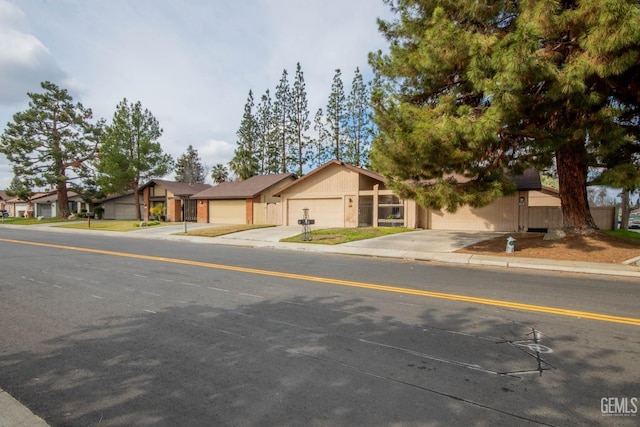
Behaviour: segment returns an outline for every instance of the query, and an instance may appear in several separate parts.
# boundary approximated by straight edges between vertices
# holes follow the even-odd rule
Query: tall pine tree
[[[351,164],[363,166],[368,165],[368,157],[373,131],[371,115],[370,92],[369,85],[366,84],[359,68],[356,68],[353,79],[351,90],[347,98],[347,120],[346,133],[348,137],[345,153],[345,161]]]
[[[57,216],[67,218],[70,214],[68,204],[68,182],[73,179],[84,179],[90,176],[90,162],[96,155],[101,123],[91,124],[92,112],[79,103],[74,104],[71,96],[67,91],[50,82],[46,81],[41,83],[43,93],[28,93],[29,100],[29,108],[23,112],[16,113],[0,138],[0,151],[12,165],[15,174],[23,185],[30,188],[35,187],[54,186],[57,194]]]
[[[276,88],[275,99],[273,106],[273,114],[276,121],[276,129],[275,133],[278,143],[278,147],[280,158],[280,167],[279,172],[284,173],[288,172],[288,165],[289,161],[288,154],[288,149],[291,139],[290,127],[291,109],[291,91],[288,80],[288,73],[285,68],[280,81]]]
[[[506,175],[522,172],[525,167],[548,168],[555,160],[565,229],[569,232],[589,234],[597,229],[589,210],[586,187],[588,169],[604,149],[620,144],[630,134],[619,121],[617,104],[623,95],[637,104],[639,99],[640,5],[632,0],[514,2],[510,1],[386,0],[397,17],[394,21],[379,21],[379,28],[390,43],[389,53],[370,54],[370,63],[385,82],[374,96],[375,119],[381,134],[374,142],[372,160],[375,168],[386,175],[389,185],[405,197],[414,197],[423,206],[445,207],[453,211],[460,205],[482,206],[515,189]],[[454,179],[455,174],[465,176],[464,180]]]
[[[293,136],[293,142],[290,147],[290,158],[294,159],[296,173],[300,176],[303,174],[303,170],[309,161],[309,148],[310,138],[307,134],[310,126],[309,114],[306,87],[303,74],[300,63],[297,63],[296,73],[291,93],[291,107],[290,111],[291,117],[291,129]]]
[[[253,93],[250,89],[248,96],[240,126],[237,132],[237,146],[232,159],[229,164],[230,168],[240,180],[245,180],[257,174],[259,169],[258,153],[257,150],[258,145],[257,124],[253,112],[254,102]]]
[[[169,154],[164,153],[158,140],[163,133],[158,121],[148,109],[144,109],[139,101],[134,104],[128,102],[126,98],[118,104],[111,123],[106,127],[101,139],[100,153],[98,167],[98,181],[105,194],[113,193],[122,194],[129,190],[133,191],[137,220],[141,219],[139,191],[140,183],[149,179],[165,176],[172,168],[175,163]]]
[[[346,99],[340,69],[336,69],[333,79],[331,90],[326,109],[326,129],[329,138],[332,144],[332,158],[343,161],[345,149],[347,112]]]

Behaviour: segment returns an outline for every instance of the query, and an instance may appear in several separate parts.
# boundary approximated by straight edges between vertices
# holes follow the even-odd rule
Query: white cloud
[[[69,90],[76,100],[93,109],[95,118],[111,119],[116,106],[124,97],[133,102],[139,101],[157,117],[164,131],[161,142],[166,151],[177,158],[191,144],[207,164],[226,163],[233,155],[237,131],[248,92],[251,88],[257,101],[267,88],[273,93],[285,67],[292,82],[297,61],[301,63],[305,78],[311,117],[326,104],[335,68],[341,68],[347,91],[356,67],[367,73],[367,52],[386,46],[378,32],[375,18],[386,13],[387,8],[381,0],[309,0],[302,2],[291,0],[249,0],[240,2],[231,0],[135,0],[97,0],[0,0],[0,34],[16,33],[11,44],[0,45],[0,82],[12,91],[0,90],[0,124],[8,122],[12,114],[27,107],[26,91],[38,90],[40,81],[48,79]],[[5,96],[13,102],[23,102],[12,109],[3,108],[2,103]],[[0,174],[0,188],[9,183]],[[16,40],[20,40],[22,48],[17,48]]]
[[[41,81],[55,79],[60,80],[64,78],[64,74],[55,62],[46,46],[36,37],[29,32],[24,13],[16,6],[6,0],[0,0],[0,104],[9,105],[20,103],[24,98],[25,92],[37,90]]]

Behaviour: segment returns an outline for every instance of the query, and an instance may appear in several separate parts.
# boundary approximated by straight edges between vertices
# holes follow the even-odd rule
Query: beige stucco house
[[[534,169],[527,170],[523,175],[511,178],[516,185],[517,191],[481,208],[463,206],[455,212],[421,207],[412,200],[402,200],[385,186],[383,176],[378,173],[332,160],[280,190],[283,225],[296,225],[303,215],[303,209],[308,208],[309,218],[315,219],[315,227],[401,226],[426,229],[512,232],[563,227],[559,196],[556,191],[541,185],[539,173]],[[601,229],[612,229],[613,208],[592,208],[592,215]]]

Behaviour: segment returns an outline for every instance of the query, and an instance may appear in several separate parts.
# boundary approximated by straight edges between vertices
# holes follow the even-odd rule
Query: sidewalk
[[[282,243],[280,239],[301,233],[300,227],[276,227],[257,229],[211,238],[184,235],[184,225],[155,227],[128,232],[113,232],[60,228],[48,224],[29,226],[29,230],[38,229],[50,232],[109,236],[190,242],[196,244],[211,244],[255,248],[268,248],[272,249],[334,254],[415,260],[467,265],[554,271],[640,278],[640,266],[631,265],[562,261],[516,257],[512,256],[491,256],[454,253],[457,249],[502,233],[437,232],[423,231],[410,232],[338,245],[325,245],[298,243]],[[8,394],[0,389],[0,427],[47,427],[46,423]],[[188,230],[200,228],[211,228],[213,224],[187,224]],[[8,225],[0,227],[13,227]]]
[[[0,427],[48,427],[48,424],[44,420],[33,413],[14,398],[3,390],[0,388]]]

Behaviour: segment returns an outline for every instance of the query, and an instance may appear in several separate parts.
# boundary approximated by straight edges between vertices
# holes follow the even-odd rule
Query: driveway
[[[457,231],[420,230],[420,231],[408,232],[342,244],[340,246],[358,248],[387,249],[409,251],[440,252],[453,252],[466,246],[505,234],[494,232]],[[299,234],[303,231],[300,226],[280,226],[265,228],[255,229],[231,234],[219,237],[219,239],[270,242],[277,242],[281,239]]]
[[[410,251],[439,252],[452,252],[478,242],[506,234],[497,232],[463,231],[421,230],[419,231],[407,232],[365,240],[357,241],[343,244],[343,246],[366,248],[391,249]],[[505,247],[506,245],[506,235],[505,237]]]

